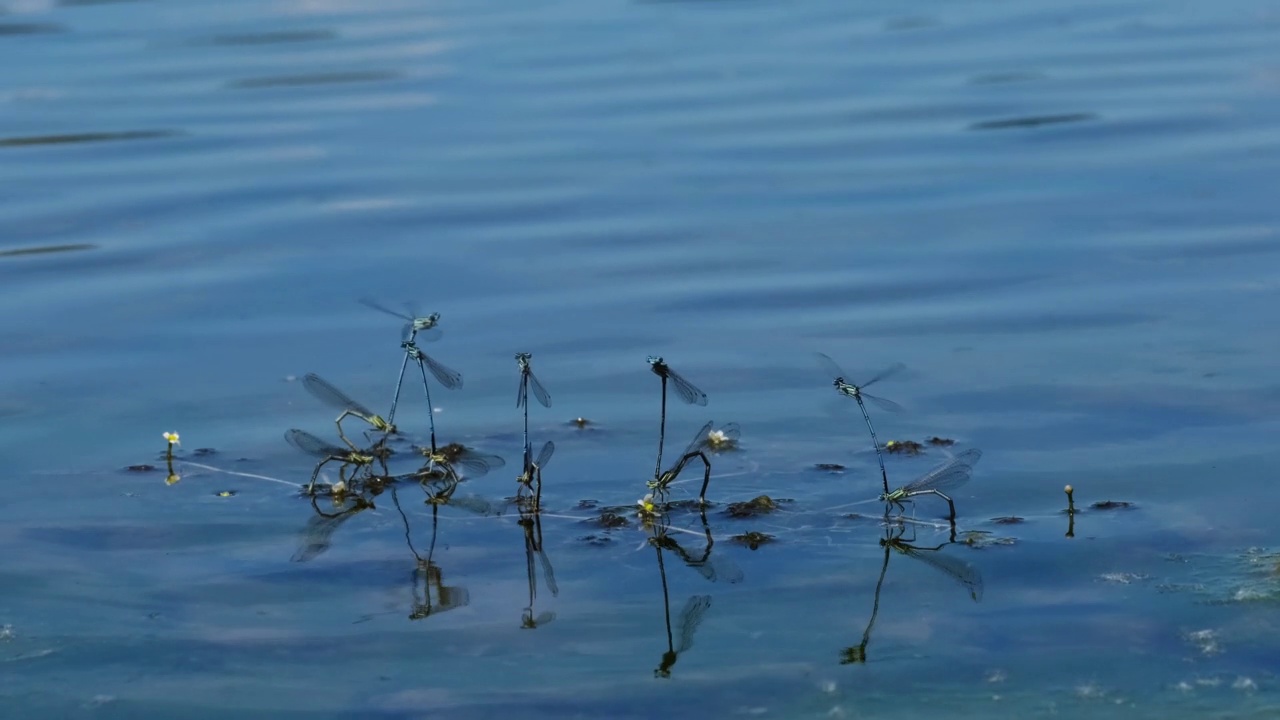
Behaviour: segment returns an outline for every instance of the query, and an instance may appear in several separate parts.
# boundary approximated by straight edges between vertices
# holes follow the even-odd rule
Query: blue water
[[[0,451],[8,521],[0,529],[0,714],[16,717],[742,717],[1273,717],[1279,710],[1275,488],[1278,230],[1271,181],[1280,169],[1280,14],[1267,2],[922,3],[874,8],[834,2],[344,2],[340,0],[198,3],[8,0],[0,11]],[[528,599],[524,534],[513,510],[494,517],[441,508],[432,561],[460,606],[413,621],[432,518],[416,487],[400,490],[403,519],[386,493],[337,527],[326,551],[305,553],[313,508],[295,492],[314,466],[281,437],[292,426],[334,439],[331,413],[295,381],[313,370],[380,411],[389,405],[399,361],[396,320],[356,303],[366,296],[442,312],[443,338],[423,348],[466,376],[462,390],[432,389],[439,434],[506,457],[506,466],[463,485],[493,503],[512,493],[521,450],[514,352],[529,351],[555,405],[530,409],[533,441],[555,440],[540,522],[559,593],[540,583],[533,614],[556,614],[536,631],[520,628]],[[879,472],[861,418],[818,371],[812,352],[827,352],[859,379],[900,360],[910,370],[873,388],[908,411],[874,415],[881,440],[943,436],[985,451],[972,482],[956,493],[961,541],[937,552],[979,573],[982,599],[922,558],[891,552],[864,663],[840,664],[868,627],[884,556],[878,522],[843,516],[876,511]],[[743,426],[742,450],[711,458],[715,581],[664,550],[674,645],[689,598],[712,598],[668,678],[653,677],[668,648],[659,563],[640,523],[607,532],[582,520],[645,494],[657,435],[658,384],[643,359],[658,353],[711,396],[707,408],[671,403],[672,450],[709,419]],[[765,518],[730,519],[724,506],[762,494],[795,500]],[[891,481],[905,483],[947,457],[931,446],[921,458],[886,457]],[[696,555],[706,543],[697,513],[674,511],[670,536]],[[396,421],[424,434],[426,403],[410,383]],[[163,431],[180,431],[179,482],[166,484]],[[751,529],[776,537],[755,552],[729,539]],[[913,508],[917,520],[936,522],[946,503],[928,498]],[[944,544],[947,533],[920,524],[916,545]],[[1064,484],[1082,510],[1068,539]],[[1091,510],[1105,499],[1135,503],[1129,510]]]

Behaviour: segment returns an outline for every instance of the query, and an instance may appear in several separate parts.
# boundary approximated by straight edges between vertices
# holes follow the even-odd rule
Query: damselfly
[[[546,441],[536,459],[529,459],[527,452],[524,472],[517,479],[518,484],[517,493],[517,502],[523,501],[526,490],[532,498],[532,510],[537,511],[540,507],[540,497],[542,485],[542,477],[541,472],[551,458],[555,450],[555,445],[553,441]]]
[[[424,316],[411,304],[405,303],[406,312],[393,310],[369,298],[362,298],[358,301],[367,307],[396,317],[406,321],[402,331],[402,340],[413,340],[420,338],[429,342],[438,339],[442,333],[437,324],[440,318],[440,313],[436,312]]]
[[[983,453],[978,449],[970,449],[939,466],[917,479],[893,491],[882,494],[880,500],[891,505],[897,506],[900,511],[904,511],[903,502],[909,502],[911,497],[919,495],[930,494],[936,495],[946,500],[949,504],[951,521],[955,519],[954,500],[942,492],[960,487],[971,478],[973,468]]]
[[[343,431],[342,422],[347,416],[354,416],[367,422],[377,431],[387,434],[392,434],[396,432],[395,426],[349,396],[315,373],[308,373],[303,380],[303,385],[306,390],[322,402],[343,412],[336,418],[339,436],[353,451],[359,448],[347,438]]]
[[[530,365],[531,353],[522,352],[515,355],[521,377],[517,397],[517,408],[523,408],[524,432],[523,452],[524,456],[524,465],[527,471],[532,450],[528,436],[528,395],[530,388],[541,405],[550,408],[552,398],[534,374]]]
[[[715,424],[709,421],[701,428],[687,447],[683,455],[670,469],[655,476],[654,480],[648,482],[647,486],[653,491],[653,496],[663,500],[670,485],[675,480],[686,465],[694,459],[700,459],[704,464],[704,479],[699,496],[699,505],[706,505],[705,495],[710,479],[711,465],[702,449],[705,445],[709,434]]]
[[[442,332],[437,326],[441,316],[438,312],[423,316],[413,307],[406,302],[406,313],[393,310],[368,298],[363,298],[359,301],[368,307],[399,318],[407,322],[402,329],[402,343],[413,345],[419,337],[426,341],[432,341],[439,338]],[[393,422],[402,388],[404,374],[411,354],[406,351],[397,381],[396,388],[388,418],[388,422]]]
[[[659,447],[655,469],[655,477],[661,474],[663,449],[665,437],[665,424],[667,389],[668,379],[672,383],[678,395],[684,403],[706,406],[708,402],[707,395],[694,385],[670,368],[660,356],[649,356],[648,360],[652,371],[661,378],[661,406]]]
[[[429,461],[428,467],[441,466],[456,471],[458,467],[471,471],[470,476],[481,476],[488,473],[491,469],[505,466],[505,460],[497,455],[483,453],[458,443],[450,443],[437,449],[422,447],[417,448]]]
[[[307,489],[308,494],[314,493],[316,480],[321,469],[327,462],[336,461],[344,465],[371,466],[376,460],[375,455],[330,444],[314,435],[298,429],[291,429],[285,435],[287,442],[302,451],[311,455],[324,458],[317,464]]]
[[[816,356],[826,372],[833,377],[833,385],[841,394],[856,400],[862,412],[872,438],[882,474],[884,492],[889,493],[887,477],[880,446],[863,399],[869,401],[883,409],[894,412],[900,412],[904,409],[892,401],[863,392],[864,388],[896,374],[905,368],[901,363],[894,364],[860,385],[856,385],[847,381],[848,375],[828,356],[822,353],[816,353]]]
[[[404,341],[402,347],[406,353],[406,358],[414,360],[419,365],[425,395],[427,400],[432,449],[436,449],[436,438],[434,422],[434,409],[431,400],[426,373],[427,368],[446,389],[457,389],[462,387],[463,381],[461,374],[441,364],[423,352],[411,341]]]

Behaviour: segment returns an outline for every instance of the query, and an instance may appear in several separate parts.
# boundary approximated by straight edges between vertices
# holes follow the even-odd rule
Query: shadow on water
[[[212,38],[211,43],[215,45],[236,46],[250,46],[310,42],[335,40],[340,36],[333,30],[296,30],[294,31],[279,31],[256,33],[218,35]]]
[[[0,250],[0,258],[27,256],[97,249],[97,245],[85,243],[80,243],[76,244],[68,244],[14,249],[10,250]]]
[[[978,122],[969,126],[969,130],[1031,129],[1044,126],[1083,122],[1097,119],[1097,115],[1090,113],[1068,113],[1064,114],[1033,116]]]
[[[229,81],[226,87],[234,89],[260,89],[280,87],[297,87],[336,84],[343,84],[381,82],[397,79],[403,77],[403,73],[387,71],[352,71],[348,72],[340,72],[253,78]]]
[[[0,22],[0,37],[11,36],[48,34],[65,32],[65,28],[60,25],[48,23],[6,23]]]
[[[52,135],[0,138],[0,148],[86,143],[143,140],[172,137],[181,134],[175,131],[159,130],[144,130],[142,131],[100,132]]]
[[[73,7],[107,5],[140,2],[145,2],[148,0],[57,0],[58,6]]]

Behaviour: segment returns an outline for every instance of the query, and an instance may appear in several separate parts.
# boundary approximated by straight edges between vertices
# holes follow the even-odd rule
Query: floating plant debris
[[[214,493],[215,496],[221,498],[228,498],[236,496],[239,492],[235,490],[222,490]]]
[[[792,502],[788,500],[775,500],[766,495],[761,495],[751,500],[729,504],[725,511],[729,516],[737,518],[753,517],[768,514],[777,509],[780,503]]]
[[[583,522],[595,525],[602,528],[609,529],[628,527],[630,522],[627,518],[611,510],[606,510],[596,517]]]
[[[594,509],[599,506],[599,502],[592,499],[583,499],[585,500],[580,500],[576,506],[576,509]]]
[[[730,540],[736,543],[744,545],[753,551],[758,549],[759,546],[773,542],[776,538],[774,536],[756,531],[752,531],[742,534],[731,536]]]
[[[994,518],[990,521],[996,524],[1005,525],[1020,524],[1026,521],[1024,518],[1016,516],[1003,516],[1001,517]]]
[[[1016,539],[1011,537],[996,537],[991,532],[974,530],[963,533],[957,542],[968,546],[975,549],[981,549],[993,546],[1007,546],[1016,544]]]
[[[156,466],[148,464],[139,464],[137,465],[132,465],[127,467],[126,470],[132,472],[151,472],[157,470]]]
[[[1090,507],[1096,510],[1105,510],[1128,509],[1134,507],[1133,503],[1126,501],[1114,501],[1108,500],[1106,501],[1100,501],[1093,503]]]
[[[843,472],[846,468],[842,464],[828,463],[818,463],[814,465],[815,469],[828,472],[837,473]]]
[[[901,454],[911,456],[920,454],[923,450],[923,444],[913,441],[904,441],[890,440],[885,445],[885,450],[891,454]]]
[[[948,447],[952,446],[956,443],[953,439],[937,437],[938,436],[932,436],[925,441],[930,445],[941,447]]]

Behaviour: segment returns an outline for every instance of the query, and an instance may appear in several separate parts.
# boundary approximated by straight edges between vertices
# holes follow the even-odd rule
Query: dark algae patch
[[[761,545],[772,543],[777,539],[774,536],[756,531],[752,531],[742,534],[731,536],[730,540],[737,544],[743,545],[754,551],[758,549]]]
[[[921,443],[913,441],[904,441],[890,440],[885,445],[885,450],[891,454],[898,454],[911,456],[918,455],[922,452],[924,447]]]
[[[788,499],[775,500],[764,494],[751,500],[729,504],[724,512],[731,517],[738,518],[754,517],[768,514],[778,509],[780,504],[793,502]]]
[[[1096,510],[1113,510],[1132,509],[1136,505],[1127,501],[1118,501],[1109,500],[1105,501],[1100,501],[1093,503],[1090,507]]]

